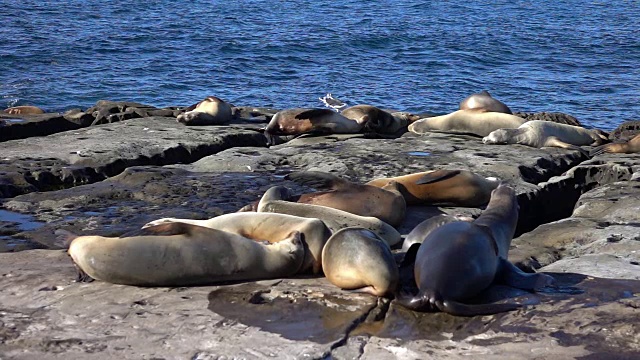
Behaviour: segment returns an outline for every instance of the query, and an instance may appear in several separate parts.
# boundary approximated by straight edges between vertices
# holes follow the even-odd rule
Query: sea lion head
[[[483,143],[486,144],[507,144],[510,137],[510,133],[508,130],[510,129],[497,129],[490,133],[482,139]]]

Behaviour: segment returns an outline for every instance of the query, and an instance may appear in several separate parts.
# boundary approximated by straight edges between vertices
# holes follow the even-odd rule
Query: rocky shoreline
[[[0,259],[0,358],[187,358],[196,359],[241,358],[333,358],[337,359],[456,358],[474,355],[486,358],[632,358],[640,356],[640,208],[640,154],[605,154],[590,159],[578,151],[553,148],[538,149],[517,145],[484,145],[478,137],[437,133],[420,136],[408,133],[382,137],[369,134],[334,135],[318,137],[281,138],[279,145],[269,147],[260,129],[275,109],[235,107],[236,118],[230,125],[187,127],[175,121],[180,108],[157,109],[141,104],[104,101],[85,111],[28,116],[2,115],[0,130]],[[300,170],[327,171],[358,182],[439,168],[464,169],[503,180],[517,190],[521,216],[509,259],[524,269],[549,272],[557,278],[558,291],[534,294],[498,287],[485,295],[491,299],[510,297],[529,305],[521,310],[492,316],[461,318],[439,313],[416,314],[384,299],[342,291],[322,277],[303,277],[229,285],[182,288],[138,288],[95,282],[88,284],[74,283],[74,268],[64,251],[56,249],[54,231],[62,228],[82,234],[116,236],[156,219],[166,217],[203,219],[235,211],[260,197],[272,185],[286,185],[298,193],[312,189],[284,179],[288,172]],[[482,209],[420,206],[411,206],[399,231],[404,235],[425,218],[442,213],[477,216]]]

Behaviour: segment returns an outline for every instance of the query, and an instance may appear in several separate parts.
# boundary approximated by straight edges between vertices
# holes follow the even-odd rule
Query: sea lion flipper
[[[583,155],[589,156],[589,153],[584,149],[579,146],[567,143],[560,140],[557,137],[551,136],[545,141],[544,146],[547,147],[557,147],[572,150],[576,150],[580,151]]]
[[[499,271],[498,269],[496,280],[500,281],[509,286],[524,290],[535,291],[551,285],[555,282],[554,278],[549,275],[541,273],[526,273],[516,266],[504,258],[500,257],[499,260]]]
[[[589,152],[589,156],[592,157],[603,154],[609,152],[612,144],[607,144],[596,147]]]
[[[441,301],[437,300],[435,303],[439,310],[455,316],[466,316],[489,315],[505,312],[512,311],[522,307],[522,305],[515,303],[503,303],[497,304],[493,303],[487,304],[465,304],[450,300],[445,300]]]
[[[330,116],[336,113],[335,112],[335,111],[328,109],[311,109],[301,112],[295,116],[295,119],[308,119],[316,117],[329,115]]]
[[[328,190],[336,190],[347,186],[354,185],[349,181],[341,178],[335,175],[328,173],[317,171],[300,171],[291,173],[285,176],[285,179],[294,181],[317,189]]]
[[[460,174],[461,170],[438,170],[427,173],[423,176],[414,183],[419,185],[433,183],[435,182],[445,180],[454,176]]]

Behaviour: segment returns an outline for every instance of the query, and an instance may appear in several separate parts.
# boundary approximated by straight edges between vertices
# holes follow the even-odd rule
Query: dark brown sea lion
[[[177,121],[186,125],[221,125],[229,123],[233,118],[231,105],[219,98],[214,96],[209,96],[200,102],[185,109],[185,112],[177,116]]]
[[[298,272],[303,263],[305,254],[300,232],[294,231],[282,241],[268,245],[231,233],[184,223],[170,223],[149,227],[128,236],[113,238],[97,236],[78,236],[71,241],[68,251],[84,279],[90,278],[117,284],[144,286],[180,286],[203,285],[221,282],[244,280],[255,280],[290,276]],[[74,234],[65,233],[68,238]]]
[[[291,135],[300,135],[309,133],[320,134],[349,133],[358,133],[362,129],[363,125],[340,114],[330,109],[313,109],[297,108],[279,111],[272,117],[264,132],[270,144],[275,144],[274,136]]]
[[[479,93],[475,93],[469,96],[462,101],[459,108],[461,110],[478,110],[488,112],[498,112],[508,114],[512,114],[511,109],[506,105],[500,101],[494,98],[490,95],[488,91],[484,90]]]
[[[501,185],[492,192],[491,199],[485,211],[474,222],[456,221],[447,223],[430,232],[419,247],[414,267],[415,280],[420,292],[415,297],[400,296],[395,300],[400,304],[415,311],[438,310],[460,316],[469,316],[491,314],[518,309],[521,305],[513,303],[499,304],[481,304],[473,305],[460,303],[476,296],[491,285],[495,280],[520,289],[535,290],[550,284],[552,278],[544,273],[526,274],[509,262],[507,256],[518,218],[518,204],[514,190],[505,185]]]
[[[374,106],[368,105],[356,105],[340,111],[342,115],[359,123],[363,124],[363,129],[365,132],[369,132],[385,134],[394,134],[406,127],[413,121],[418,120],[417,116],[404,112],[390,113]]]
[[[437,170],[433,171],[410,174],[396,177],[375,179],[367,183],[367,185],[384,186],[392,180],[399,184],[399,189],[408,205],[443,205],[476,207],[486,204],[489,200],[492,190],[498,186],[498,181],[488,179],[466,170]]]

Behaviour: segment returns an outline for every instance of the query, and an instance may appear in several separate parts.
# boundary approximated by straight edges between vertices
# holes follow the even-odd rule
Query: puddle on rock
[[[237,321],[245,325],[258,327],[265,331],[279,334],[284,337],[291,340],[306,340],[324,344],[334,342],[342,338],[350,325],[368,309],[367,304],[360,304],[357,297],[352,301],[330,295],[326,295],[310,299],[306,294],[286,291],[277,291],[270,288],[248,283],[236,286],[222,287],[209,293],[209,309],[214,312],[228,319]],[[352,310],[358,306],[358,310]]]
[[[429,152],[413,151],[414,152],[409,152],[408,155],[415,156],[431,156],[431,153]]]
[[[12,223],[18,223],[17,228],[21,231],[28,231],[37,229],[45,225],[45,223],[36,221],[33,220],[33,216],[5,210],[0,210],[0,221]]]

